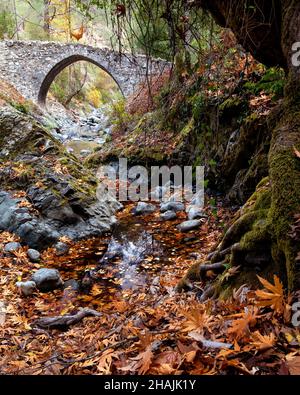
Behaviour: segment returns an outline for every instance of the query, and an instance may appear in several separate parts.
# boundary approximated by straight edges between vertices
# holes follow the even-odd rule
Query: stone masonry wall
[[[107,71],[117,83],[125,97],[131,94],[145,79],[147,68],[147,60],[145,56],[141,55],[134,56],[130,54],[120,54],[108,48],[95,48],[79,44],[35,41],[0,41],[0,77],[11,83],[26,98],[38,102],[38,97],[48,92],[41,92],[41,88],[46,79],[51,82],[55,75],[55,68],[62,69],[72,63],[79,60],[87,60],[97,65]],[[159,59],[150,60],[149,75],[158,75],[169,68],[170,64],[166,61]]]

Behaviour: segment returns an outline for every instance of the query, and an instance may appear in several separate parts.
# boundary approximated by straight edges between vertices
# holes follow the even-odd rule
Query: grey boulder
[[[144,215],[152,213],[155,211],[155,206],[149,203],[141,202],[140,201],[134,209],[133,212],[134,215]]]
[[[151,199],[157,201],[163,198],[165,199],[166,194],[168,194],[168,197],[171,193],[171,182],[169,181],[163,186],[157,186],[151,193]]]
[[[33,294],[35,292],[36,288],[36,283],[33,281],[20,282],[22,281],[18,282],[17,281],[16,285],[20,291],[20,293],[24,296],[29,296]]]
[[[168,211],[167,211],[161,214],[161,219],[165,221],[169,221],[173,220],[177,218],[177,216],[175,212],[171,210],[170,210]]]
[[[199,219],[202,218],[206,218],[207,216],[203,210],[197,206],[192,205],[187,208],[188,219],[191,220]]]
[[[200,207],[203,207],[204,203],[204,196],[202,192],[201,191],[197,193],[196,193],[192,199],[190,203],[192,205]]]
[[[167,211],[176,211],[174,212],[184,211],[185,207],[183,203],[182,202],[178,202],[168,201],[170,202],[162,203],[160,207],[160,211],[163,213]]]
[[[54,247],[56,251],[57,252],[55,252],[57,256],[61,256],[67,254],[69,251],[69,246],[65,243],[61,242],[57,242],[59,243],[56,243]]]
[[[181,224],[177,225],[177,229],[181,232],[187,232],[191,230],[193,230],[197,228],[201,225],[202,221],[200,220],[190,220],[188,221],[182,222]]]
[[[67,288],[73,291],[78,292],[79,292],[80,288],[80,286],[79,282],[74,279],[70,279],[66,281],[65,280],[63,287],[64,289],[68,289]]]
[[[63,282],[58,271],[59,270],[53,269],[42,268],[35,272],[32,277],[31,280],[35,282],[36,286],[40,291],[44,292],[48,292],[61,287],[63,284]]]

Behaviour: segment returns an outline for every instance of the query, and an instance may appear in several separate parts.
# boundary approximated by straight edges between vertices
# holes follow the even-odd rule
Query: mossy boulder
[[[114,200],[100,202],[97,198],[96,194],[98,182],[93,172],[87,169],[75,156],[68,154],[62,145],[52,137],[37,119],[37,114],[24,112],[12,105],[5,103],[0,109],[0,179],[2,198],[0,202],[0,210],[3,214],[0,221],[0,230],[8,230],[20,236],[23,242],[33,248],[42,249],[56,242],[60,237],[65,236],[75,240],[99,235],[104,232],[109,231],[114,219],[113,215],[120,204]]]

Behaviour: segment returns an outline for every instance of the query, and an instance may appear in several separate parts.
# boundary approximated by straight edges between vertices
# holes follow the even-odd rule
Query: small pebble
[[[18,242],[11,242],[7,244],[6,244],[4,248],[4,252],[8,253],[12,253],[17,251],[21,248],[21,244]]]
[[[36,263],[38,263],[40,260],[40,255],[39,251],[33,249],[29,249],[27,252],[27,255],[31,262]]]

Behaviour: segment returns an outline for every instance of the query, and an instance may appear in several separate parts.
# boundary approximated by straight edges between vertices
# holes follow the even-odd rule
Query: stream
[[[118,215],[118,222],[113,230],[111,235],[93,240],[93,244],[87,247],[83,246],[83,254],[80,259],[75,262],[72,258],[67,265],[60,262],[58,268],[64,280],[75,280],[80,287],[75,294],[70,294],[66,288],[61,302],[65,305],[67,300],[72,299],[73,305],[96,308],[112,302],[129,300],[133,294],[150,294],[154,296],[159,294],[162,284],[173,294],[175,287],[188,268],[199,259],[204,259],[211,247],[210,239],[214,242],[216,236],[220,235],[221,227],[216,217],[211,216],[203,226],[187,233],[180,233],[175,227],[185,219],[185,212],[178,213],[177,219],[170,221],[161,221],[159,214],[159,204],[156,212],[143,216],[136,216],[132,214],[135,203],[128,203]]]
[[[135,292],[149,292],[155,294],[166,277],[169,283],[175,286],[186,271],[197,259],[204,259],[209,250],[210,246],[207,240],[207,233],[211,233],[213,240],[220,230],[220,225],[215,215],[216,207],[208,207],[207,217],[202,226],[195,230],[184,233],[177,230],[176,226],[187,219],[186,211],[177,212],[175,219],[167,221],[162,220],[160,216],[159,204],[156,203],[156,210],[152,214],[137,216],[131,213],[137,203],[127,203],[122,211],[117,215],[118,221],[110,236],[94,240],[76,262],[60,262],[58,268],[62,275],[64,281],[76,291],[76,295],[70,294],[67,287],[62,298],[64,303],[69,297],[75,299],[77,303],[91,305],[95,307],[101,303],[125,299]],[[109,110],[107,106],[93,111],[85,119],[77,114],[70,115],[65,109],[52,104],[49,119],[54,126],[52,134],[66,146],[69,151],[80,157],[84,157],[103,144],[110,135],[111,127],[107,114]]]
[[[104,144],[111,134],[111,126],[109,119],[109,112],[111,108],[111,104],[107,104],[95,109],[86,115],[80,114],[73,110],[68,110],[63,106],[57,102],[50,101],[47,105],[47,110],[46,121],[51,130],[52,135],[66,146],[67,151],[72,153],[80,157],[85,157],[93,152],[98,147]]]

